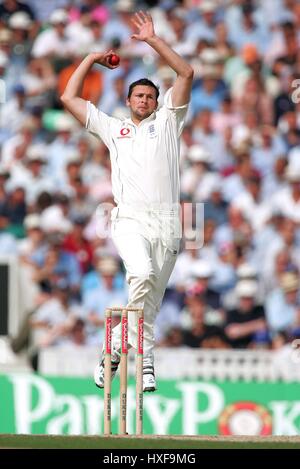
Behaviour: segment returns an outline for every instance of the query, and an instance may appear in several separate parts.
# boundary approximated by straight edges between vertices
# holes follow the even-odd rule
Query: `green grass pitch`
[[[59,436],[37,435],[22,435],[2,434],[0,437],[0,448],[13,448],[70,449],[284,449],[300,449],[300,437],[223,437],[213,436],[209,437],[185,436],[162,436],[158,435],[154,436],[120,436],[116,435],[112,436]]]

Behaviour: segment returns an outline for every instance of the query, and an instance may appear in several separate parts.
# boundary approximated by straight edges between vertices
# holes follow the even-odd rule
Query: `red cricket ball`
[[[110,65],[118,65],[120,61],[120,57],[118,55],[114,54],[110,56],[109,61]]]

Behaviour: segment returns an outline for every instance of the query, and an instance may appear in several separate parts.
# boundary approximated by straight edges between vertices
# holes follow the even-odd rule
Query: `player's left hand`
[[[135,13],[132,19],[131,20],[136,27],[138,31],[137,33],[132,35],[131,38],[141,41],[146,41],[151,38],[155,36],[153,21],[151,16],[149,13],[145,13],[142,11]]]

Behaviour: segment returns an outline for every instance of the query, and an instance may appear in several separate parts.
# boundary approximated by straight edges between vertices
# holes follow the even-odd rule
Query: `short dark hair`
[[[146,78],[142,78],[130,84],[127,97],[130,98],[131,95],[133,91],[134,87],[139,86],[148,86],[154,88],[156,93],[156,100],[158,100],[159,94],[159,88],[150,80]]]

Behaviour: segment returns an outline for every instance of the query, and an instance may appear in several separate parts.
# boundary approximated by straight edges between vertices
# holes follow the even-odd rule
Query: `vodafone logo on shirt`
[[[120,135],[116,138],[131,138],[131,129],[127,127],[122,127],[120,130]]]

